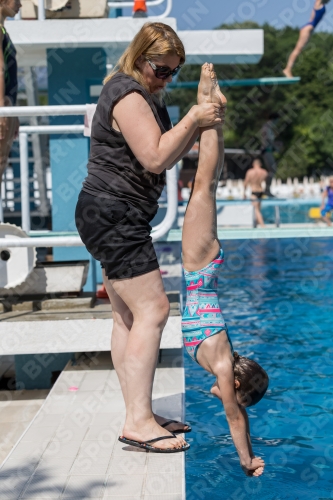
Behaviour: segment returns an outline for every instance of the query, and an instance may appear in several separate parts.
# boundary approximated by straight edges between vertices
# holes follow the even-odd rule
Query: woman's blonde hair
[[[180,59],[180,65],[184,64],[185,60],[185,52],[183,44],[174,30],[169,26],[163,23],[155,22],[153,23],[145,23],[135,37],[118,61],[115,67],[109,75],[104,80],[104,84],[110,80],[116,73],[121,72],[133,77],[137,81],[148,90],[147,85],[139,69],[134,62],[142,55],[147,58],[152,59],[165,55],[177,55]]]

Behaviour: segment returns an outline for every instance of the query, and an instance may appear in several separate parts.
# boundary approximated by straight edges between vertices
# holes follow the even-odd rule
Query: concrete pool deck
[[[11,391],[0,391],[0,464],[4,461],[12,450],[21,436],[29,425],[43,404],[50,390],[33,390],[29,391],[25,390]],[[1,488],[0,490],[0,499],[1,497]]]
[[[0,483],[1,499],[12,500],[24,499],[28,500],[65,499],[104,499],[185,500],[184,453],[167,454],[154,454],[124,445],[118,441],[124,418],[124,404],[117,377],[108,353],[101,353],[94,357],[81,356],[76,364],[69,363],[58,379],[41,408],[0,469]],[[153,394],[153,410],[168,418],[184,419],[184,373],[182,351],[177,349],[163,351],[156,373]]]

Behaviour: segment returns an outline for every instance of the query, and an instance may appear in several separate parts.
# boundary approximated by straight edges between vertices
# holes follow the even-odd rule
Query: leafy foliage
[[[301,84],[252,87],[233,87],[222,89],[228,99],[228,115],[225,132],[226,147],[252,149],[260,149],[260,130],[272,112],[280,114],[276,127],[276,139],[283,145],[276,155],[278,163],[278,177],[283,178],[310,175],[317,176],[333,172],[333,34],[317,32],[313,34],[308,45],[299,58],[293,70],[294,74],[301,77]],[[283,76],[282,71],[286,64],[287,59],[298,38],[299,30],[286,27],[280,31],[265,23],[263,27],[265,40],[265,53],[258,65],[219,65],[215,67],[219,80],[254,78],[274,76]],[[170,94],[171,103],[180,106],[182,117],[196,101],[196,89],[174,89]],[[189,81],[198,80],[200,76],[200,67],[192,65],[185,65],[177,81]],[[217,29],[253,29],[261,27],[251,21],[242,24],[222,25]]]

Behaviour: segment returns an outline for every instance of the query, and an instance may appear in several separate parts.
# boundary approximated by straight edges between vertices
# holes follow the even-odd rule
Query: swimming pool
[[[186,455],[186,500],[241,500],[251,498],[263,500],[327,500],[333,498],[333,343],[332,329],[333,309],[333,241],[328,239],[228,241],[223,244],[225,252],[225,266],[220,283],[220,299],[225,318],[229,326],[234,348],[242,354],[253,358],[261,363],[270,376],[270,387],[264,399],[256,407],[248,409],[254,452],[266,460],[265,474],[259,478],[246,478],[239,465],[239,460],[231,439],[222,406],[209,392],[214,379],[197,365],[186,354],[186,419],[193,425],[193,432],[187,436],[192,448]]]

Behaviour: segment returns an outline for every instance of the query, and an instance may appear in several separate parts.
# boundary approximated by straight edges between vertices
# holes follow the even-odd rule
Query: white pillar
[[[45,19],[45,7],[44,0],[38,0],[38,20],[40,21],[44,21]]]
[[[28,134],[24,132],[20,132],[19,136],[20,154],[20,168],[21,190],[21,204],[22,224],[22,228],[25,232],[30,233],[30,208],[29,171],[28,148]]]

